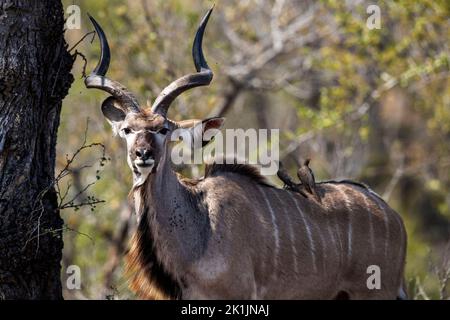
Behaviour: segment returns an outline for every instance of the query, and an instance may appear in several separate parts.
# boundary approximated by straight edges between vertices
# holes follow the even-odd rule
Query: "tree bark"
[[[73,79],[70,73],[73,62],[64,39],[64,15],[61,0],[0,0],[0,299],[62,299],[60,275],[62,250],[62,230],[63,222],[59,214],[56,192],[53,186],[55,161],[55,148],[62,100],[66,95]]]

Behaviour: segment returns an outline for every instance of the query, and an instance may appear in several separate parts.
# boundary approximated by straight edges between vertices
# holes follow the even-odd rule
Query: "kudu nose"
[[[150,151],[147,149],[137,149],[135,152],[135,153],[138,159],[139,158],[144,161],[150,158]]]

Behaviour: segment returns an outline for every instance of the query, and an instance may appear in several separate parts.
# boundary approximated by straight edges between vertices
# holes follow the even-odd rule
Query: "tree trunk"
[[[0,0],[0,299],[61,299],[60,263],[62,254],[62,230],[63,222],[59,214],[56,193],[53,186],[55,159],[55,148],[62,100],[66,95],[73,79],[70,73],[73,61],[67,50],[63,32],[64,20],[63,8],[60,0]]]

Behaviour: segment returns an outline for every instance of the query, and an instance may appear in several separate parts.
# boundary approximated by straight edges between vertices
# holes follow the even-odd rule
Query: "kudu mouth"
[[[143,168],[153,167],[154,163],[155,165],[155,160],[152,158],[150,158],[145,160],[139,159],[134,160],[134,164],[138,167]]]
[[[149,158],[145,160],[139,159],[135,159],[132,163],[132,168],[134,175],[134,182],[133,187],[135,188],[140,186],[144,184],[148,177],[155,169],[155,161],[153,158]]]

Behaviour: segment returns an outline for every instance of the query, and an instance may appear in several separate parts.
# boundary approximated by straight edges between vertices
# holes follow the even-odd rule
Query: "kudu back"
[[[174,99],[183,92],[194,87],[208,85],[213,75],[202,53],[202,37],[212,9],[204,17],[197,31],[193,46],[193,58],[197,73],[187,75],[173,82],[161,92],[150,109],[141,108],[134,95],[117,82],[106,77],[110,59],[110,51],[104,32],[95,20],[91,18],[100,40],[102,52],[99,64],[85,81],[87,87],[104,90],[111,95],[102,103],[102,111],[116,133],[127,140],[127,159],[133,174],[133,185],[130,195],[134,202],[138,225],[127,254],[127,272],[132,290],[141,298],[150,299],[385,299],[405,298],[403,278],[406,249],[406,234],[401,217],[367,186],[350,181],[331,181],[318,183],[316,189],[321,199],[320,203],[298,193],[273,187],[254,167],[247,165],[210,163],[206,167],[205,176],[200,179],[183,178],[172,170],[170,157],[171,149],[170,134],[176,130],[192,130],[191,125],[203,132],[210,129],[220,129],[224,120],[220,118],[212,118],[201,121],[176,122],[167,118],[167,111]],[[380,289],[368,286],[368,270],[372,266],[380,267]]]

